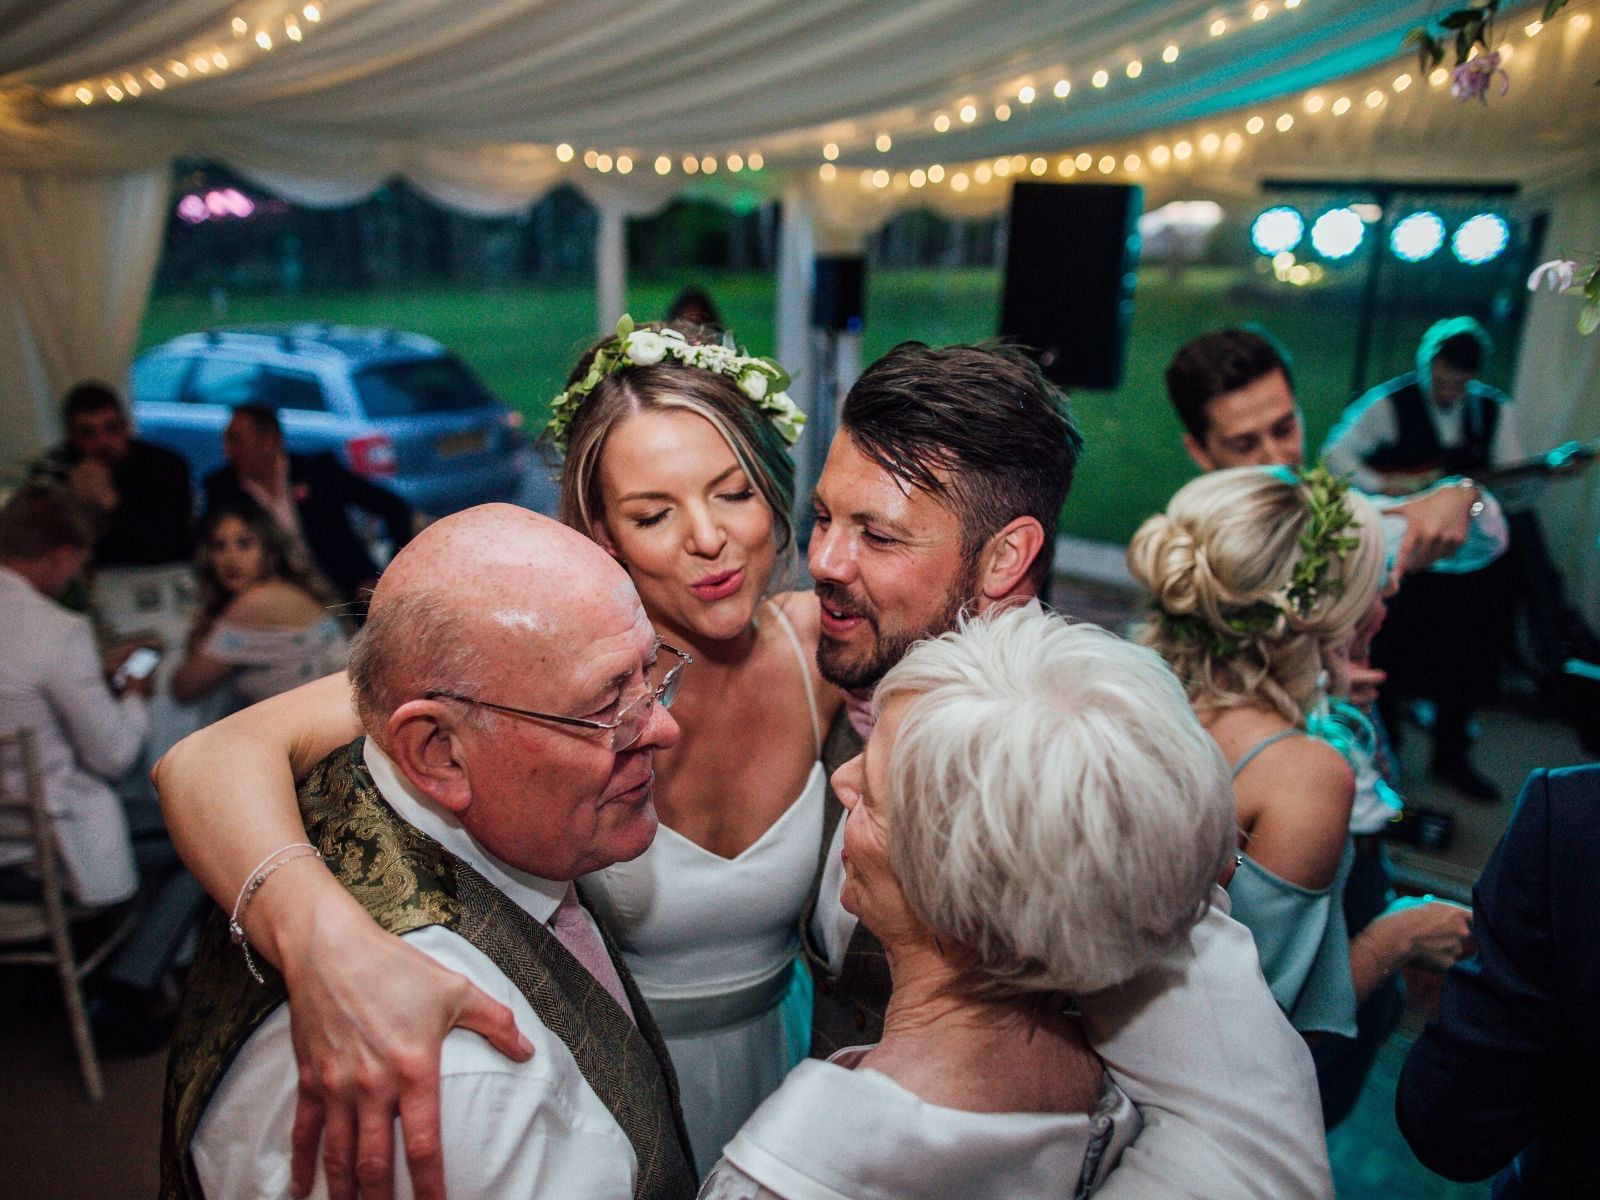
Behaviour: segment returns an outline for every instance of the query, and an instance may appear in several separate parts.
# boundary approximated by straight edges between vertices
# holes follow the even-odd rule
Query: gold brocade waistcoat
[[[543,925],[535,921],[468,865],[403,820],[384,802],[362,762],[362,738],[320,762],[300,787],[299,800],[310,842],[320,849],[330,870],[383,928],[397,935],[440,924],[468,940],[514,983],[543,1023],[570,1049],[583,1076],[620,1125],[638,1156],[635,1200],[690,1200],[696,1189],[691,1152],[679,1108],[675,1078],[668,1054],[645,1004],[609,937],[605,940],[638,1020],[637,1025]],[[209,923],[193,968],[171,1048],[165,1089],[161,1162],[161,1195],[168,1200],[203,1196],[188,1148],[210,1097],[238,1051],[260,1023],[287,997],[281,977],[264,963],[265,987],[253,981],[218,909]]]

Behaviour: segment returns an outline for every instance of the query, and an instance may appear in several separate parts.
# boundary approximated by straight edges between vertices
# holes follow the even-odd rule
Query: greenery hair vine
[[[1156,616],[1173,642],[1202,649],[1213,658],[1227,658],[1238,652],[1248,640],[1273,630],[1285,616],[1306,619],[1325,595],[1341,595],[1344,581],[1329,581],[1332,564],[1343,559],[1360,541],[1356,534],[1344,532],[1356,521],[1348,500],[1349,480],[1334,475],[1321,463],[1311,469],[1296,471],[1290,478],[1304,490],[1308,516],[1298,542],[1300,552],[1287,583],[1270,597],[1223,615],[1220,629],[1199,613],[1172,614],[1156,604]]]

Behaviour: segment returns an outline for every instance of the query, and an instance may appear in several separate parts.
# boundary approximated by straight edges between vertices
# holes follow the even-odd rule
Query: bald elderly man
[[[329,869],[376,920],[507,1007],[534,1050],[515,1062],[472,1033],[456,1032],[442,1047],[441,1137],[451,1150],[452,1186],[463,1196],[627,1196],[682,1200],[695,1194],[694,1176],[668,1055],[621,958],[579,903],[571,881],[578,875],[641,855],[655,837],[651,753],[676,741],[678,729],[666,710],[686,658],[658,643],[626,573],[592,541],[535,513],[495,504],[440,520],[402,550],[382,576],[349,668],[364,736],[323,760],[298,790],[311,845],[288,846],[252,873],[234,919],[267,875],[284,872],[273,893],[292,893],[293,875]],[[169,1061],[163,1135],[163,1196],[277,1196],[288,1190],[297,1075],[284,982],[235,948],[219,912],[196,963]],[[489,723],[481,709],[515,699],[519,720]]]

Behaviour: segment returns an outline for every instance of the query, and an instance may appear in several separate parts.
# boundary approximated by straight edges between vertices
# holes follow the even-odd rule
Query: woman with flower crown
[[[656,753],[654,795],[661,829],[646,855],[583,878],[579,890],[618,943],[672,1053],[691,1141],[701,1170],[810,1047],[810,976],[797,956],[799,919],[821,855],[825,774],[820,758],[823,736],[844,698],[816,672],[818,609],[811,593],[770,594],[778,565],[792,551],[794,467],[788,451],[804,419],[783,391],[788,379],[779,366],[673,327],[636,327],[625,317],[615,333],[582,356],[553,407],[547,438],[564,456],[560,514],[625,565],[658,635],[694,660],[671,710],[683,732],[675,748]],[[290,757],[297,773],[358,733],[343,676],[300,690],[296,704],[197,734],[162,765],[159,784],[175,834],[218,899],[230,902],[241,881],[221,867],[224,844],[232,863],[271,849],[277,834],[232,821],[247,806],[261,806],[258,776],[251,797],[221,792],[206,765],[264,752],[277,758],[284,789],[268,800],[286,816],[298,815],[280,759]],[[456,987],[394,948],[375,925],[295,971],[319,983],[296,1007],[297,1045],[329,1046],[336,1038],[377,1038],[408,1019],[418,990]],[[356,1046],[343,1051],[380,1072],[389,1054]]]
[[[1347,690],[1350,645],[1378,601],[1385,567],[1383,536],[1375,509],[1320,467],[1302,475],[1280,468],[1247,467],[1208,473],[1179,490],[1164,513],[1150,518],[1138,529],[1127,551],[1132,575],[1151,593],[1153,614],[1140,628],[1137,639],[1161,652],[1184,682],[1191,704],[1233,768],[1241,853],[1229,887],[1233,917],[1252,930],[1263,971],[1280,1006],[1301,1033],[1353,1036],[1356,1005],[1395,971],[1413,961],[1443,968],[1461,956],[1470,928],[1470,911],[1444,902],[1398,901],[1351,941],[1346,932],[1340,897],[1353,852],[1348,826],[1356,778],[1339,745],[1370,733],[1354,710],[1330,709],[1323,692]]]

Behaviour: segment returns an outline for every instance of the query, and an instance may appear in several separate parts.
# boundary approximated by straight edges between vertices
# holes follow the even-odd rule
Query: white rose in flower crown
[[[761,403],[761,408],[767,413],[787,444],[792,446],[797,440],[806,421],[806,417],[792,401],[786,392],[779,392],[765,398]]]
[[[633,364],[641,366],[653,365],[660,362],[665,356],[667,351],[666,341],[660,334],[646,330],[636,330],[629,335],[624,344],[624,349],[628,358]]]
[[[767,395],[769,384],[768,375],[756,368],[746,368],[740,376],[738,382],[742,391],[753,401],[760,401]]]

